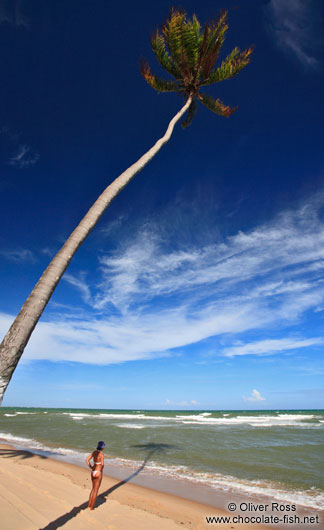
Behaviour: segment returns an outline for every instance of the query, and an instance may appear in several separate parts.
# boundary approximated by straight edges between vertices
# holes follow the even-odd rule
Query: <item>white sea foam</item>
[[[127,424],[117,424],[116,426],[120,428],[133,429],[142,429],[147,427],[148,426],[137,424],[129,424],[125,423]]]
[[[240,493],[251,495],[261,495],[265,497],[269,497],[282,502],[286,502],[295,503],[302,506],[318,509],[323,509],[324,505],[324,496],[322,492],[313,488],[306,491],[290,490],[286,490],[275,483],[268,481],[250,481],[241,479],[228,475],[223,475],[215,473],[194,472],[187,467],[182,465],[175,466],[169,465],[162,465],[152,462],[148,462],[141,474],[148,475],[153,474],[176,480],[182,479],[197,484],[207,485],[215,489]],[[141,466],[142,462],[127,461],[123,459],[114,459],[114,463],[121,463],[135,469]]]
[[[322,492],[313,488],[306,491],[292,490],[286,490],[277,483],[268,481],[254,480],[249,481],[232,476],[219,474],[194,471],[183,465],[162,465],[151,461],[147,463],[141,474],[148,476],[157,475],[167,479],[179,480],[180,479],[199,485],[206,485],[214,489],[241,494],[246,494],[250,496],[259,495],[283,502],[295,503],[301,506],[317,509],[323,509],[324,505],[324,496]],[[130,472],[134,472],[142,465],[142,461],[137,461],[118,458],[113,458],[108,461],[115,465],[121,465],[130,469]]]
[[[9,417],[14,417],[17,415],[15,414],[9,414],[5,413],[4,416]]]
[[[80,413],[64,412],[66,413],[61,413],[61,414],[69,416],[75,419],[78,417],[82,418],[93,419],[97,420],[100,419],[147,419],[148,417],[141,413],[142,414],[128,414],[108,413],[90,414],[84,413]],[[150,418],[158,418],[154,416]]]
[[[161,416],[145,415],[144,413],[136,414],[115,414],[113,413],[109,414],[105,414],[103,413],[96,416],[97,419],[110,419],[115,420],[113,419],[121,420],[119,419],[128,420],[144,420],[163,421],[167,422],[176,420],[175,419],[175,418],[170,417],[166,416]]]
[[[98,417],[98,415],[94,415],[85,413],[76,413],[64,412],[59,414],[66,415],[72,417],[79,417],[77,416],[84,417]]]
[[[0,433],[0,438],[7,440],[7,441],[19,444],[22,444],[34,447],[35,448],[40,449],[44,446],[43,445],[37,441],[33,439],[19,436],[16,436],[9,433]]]
[[[319,427],[322,421],[312,414],[296,414],[276,413],[269,415],[238,415],[229,417],[230,413],[225,413],[220,417],[213,417],[213,412],[206,412],[194,414],[181,414],[174,416],[162,416],[146,414],[141,412],[133,414],[113,413],[97,413],[93,414],[83,413],[66,412],[60,413],[70,417],[74,420],[86,419],[87,420],[121,420],[125,421],[132,420],[150,421],[152,426],[156,422],[168,424],[168,426],[178,423],[193,425],[223,426],[246,425],[256,427],[266,427],[285,426],[309,428]]]
[[[312,427],[319,424],[314,422],[308,423],[302,420],[311,420],[316,416],[312,415],[297,415],[281,414],[277,416],[243,416],[215,418],[191,416],[187,415],[177,416],[177,419],[181,420],[181,423],[185,424],[202,425],[245,425],[260,427],[285,426]]]
[[[282,414],[278,414],[278,418],[281,418],[289,420],[294,420],[296,419],[301,420],[305,420],[312,419],[316,416],[309,414],[286,414],[280,413]]]
[[[108,414],[102,413],[98,415],[99,418],[106,419],[146,419],[149,417],[144,414],[142,413],[136,414],[120,414],[116,413],[115,415],[114,413]]]
[[[45,452],[62,455],[63,456],[67,455],[79,459],[81,456],[83,460],[86,453],[62,447],[55,448],[47,446],[36,440],[32,438],[28,438],[14,435],[7,433],[0,432],[0,439],[6,440],[8,442],[18,445],[22,445],[28,450],[34,451],[33,450]]]
[[[66,412],[60,414],[71,416],[74,420],[78,417],[83,417],[91,419],[113,419],[136,420],[143,420],[164,421],[169,422],[171,421],[176,422],[181,416],[172,417],[168,416],[159,416],[151,415],[143,413],[127,414],[119,413],[106,413],[92,414],[80,413]],[[207,417],[213,415],[210,411],[209,413],[202,413],[194,415],[187,415],[183,416],[184,418],[201,419],[207,418]]]
[[[323,509],[324,505],[324,496],[322,492],[313,488],[306,491],[292,490],[286,490],[277,483],[268,481],[248,480],[240,479],[233,476],[214,473],[201,472],[190,470],[187,466],[179,465],[165,465],[150,461],[146,465],[141,474],[150,476],[158,475],[167,479],[191,481],[190,482],[198,485],[201,484],[220,490],[240,493],[251,495],[259,495],[283,502],[288,502],[315,509]],[[55,448],[44,445],[34,439],[17,436],[12,435],[8,433],[0,433],[0,438],[17,445],[22,445],[28,450],[47,452],[55,456],[66,458],[67,461],[73,461],[76,463],[84,462],[87,453],[61,447]],[[119,458],[112,458],[106,457],[107,464],[126,467],[133,472],[142,466],[143,462],[134,460]]]
[[[19,415],[34,415],[38,413],[34,412],[23,412],[17,411],[16,414]]]

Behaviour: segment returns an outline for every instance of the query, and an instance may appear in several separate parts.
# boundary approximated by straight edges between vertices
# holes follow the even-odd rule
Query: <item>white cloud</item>
[[[244,344],[230,347],[223,352],[226,357],[230,357],[248,355],[270,355],[286,351],[315,346],[324,344],[324,339],[319,337],[315,338],[301,340],[288,338],[263,340],[251,343]]]
[[[25,143],[22,143],[20,137],[20,133],[18,133],[5,126],[0,129],[0,134],[3,138],[3,152],[5,156],[3,161],[7,164],[13,167],[21,169],[27,168],[37,163],[40,158],[39,154],[32,151],[31,147]],[[9,158],[9,153],[12,155]]]
[[[102,234],[108,237],[114,237],[116,233],[121,227],[123,223],[127,221],[127,216],[124,214],[119,216],[115,219],[111,221],[107,224],[101,229],[101,234]]]
[[[47,316],[48,322],[42,320],[37,327],[26,350],[24,359],[43,359],[100,364],[115,363],[173,355],[176,348],[183,348],[213,338],[213,356],[260,355],[271,355],[300,348],[316,347],[322,344],[321,339],[301,332],[308,327],[300,325],[307,312],[321,311],[324,304],[324,222],[320,214],[323,196],[294,211],[282,213],[272,221],[245,233],[239,232],[223,240],[215,238],[215,243],[206,245],[184,246],[177,250],[169,250],[169,241],[156,230],[142,229],[128,242],[124,240],[112,255],[100,257],[100,273],[87,276],[94,281],[88,284],[84,276],[66,275],[65,280],[78,289],[82,297],[95,311],[95,317],[91,311],[76,314],[50,302],[49,309],[55,310],[55,320]],[[254,330],[263,340],[247,341],[241,334]],[[289,324],[289,333],[285,328]]]
[[[28,19],[24,11],[23,7],[24,1],[22,0],[0,0],[0,24],[7,23],[14,26],[18,27],[22,27],[29,28],[29,24]]]
[[[263,397],[262,397],[259,391],[255,389],[254,389],[249,397],[242,396],[244,401],[255,402],[265,401],[267,399]]]
[[[9,165],[22,169],[34,165],[38,161],[40,157],[38,153],[31,153],[29,145],[24,144],[19,146],[14,156],[9,159]]]
[[[188,407],[191,405],[195,406],[199,404],[198,401],[194,400],[187,400],[177,401],[173,401],[169,399],[166,399],[164,404],[167,406],[178,407]]]
[[[24,262],[30,262],[32,263],[36,261],[35,255],[34,254],[31,250],[27,249],[2,249],[4,250],[0,250],[0,255],[4,256],[5,258],[9,260],[17,263]]]
[[[49,257],[52,258],[53,258],[56,253],[52,248],[48,247],[44,247],[40,252],[44,255]]]
[[[186,315],[182,315],[181,307],[179,310],[167,310],[158,314],[146,315],[130,315],[124,318],[114,317],[101,320],[67,319],[50,322],[40,322],[34,332],[29,342],[24,355],[24,359],[44,359],[60,361],[71,361],[95,364],[107,364],[166,356],[171,354],[171,350],[201,341],[208,336],[234,330],[240,331],[253,324],[245,321],[243,313],[223,315],[219,318],[212,315],[197,314],[196,319],[191,319]],[[0,320],[0,329],[5,333],[7,329],[5,323],[14,318],[4,314]]]
[[[69,273],[65,273],[63,277],[63,281],[64,280],[78,289],[80,292],[83,300],[87,303],[91,300],[91,295],[89,286],[85,282],[84,278],[77,278],[71,274]]]
[[[313,14],[316,10],[316,6],[312,12],[312,0],[271,0],[266,9],[270,19],[270,31],[275,42],[282,50],[295,56],[304,66],[313,68],[318,65],[318,61],[315,56],[314,43],[314,23]]]
[[[296,212],[287,212],[281,215],[272,223],[266,224],[248,233],[239,232],[226,240],[200,247],[189,247],[176,251],[169,251],[157,232],[150,232],[147,228],[113,254],[101,258],[102,281],[97,287],[98,291],[91,303],[97,310],[113,304],[124,315],[140,304],[142,308],[159,300],[172,301],[177,297],[179,305],[190,305],[191,314],[195,313],[195,307],[212,307],[219,312],[219,299],[225,313],[229,304],[236,310],[240,307],[244,313],[244,307],[262,305],[262,310],[257,316],[256,323],[278,318],[295,318],[307,308],[317,307],[323,299],[324,285],[319,275],[324,268],[324,239],[323,222],[316,214],[316,204],[310,204]],[[270,303],[276,305],[271,314],[266,310]]]

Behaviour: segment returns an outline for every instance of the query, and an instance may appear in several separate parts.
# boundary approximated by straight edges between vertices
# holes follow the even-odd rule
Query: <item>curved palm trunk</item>
[[[24,304],[0,346],[0,406],[2,402],[3,396],[26,345],[41,315],[58,283],[73,257],[75,253],[92,230],[111,202],[136,174],[143,169],[148,162],[156,155],[164,144],[170,139],[174,126],[189,108],[192,98],[190,96],[180,111],[171,120],[165,133],[138,161],[131,166],[112,182],[98,198],[46,269]]]

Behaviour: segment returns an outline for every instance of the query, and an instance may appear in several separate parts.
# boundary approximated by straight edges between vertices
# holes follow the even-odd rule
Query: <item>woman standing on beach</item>
[[[89,455],[86,460],[87,464],[92,470],[91,474],[92,484],[92,488],[89,499],[88,507],[93,511],[96,500],[98,492],[102,479],[102,473],[104,466],[104,457],[102,451],[106,444],[103,441],[99,441],[96,450]],[[90,464],[91,459],[93,459],[93,465]]]

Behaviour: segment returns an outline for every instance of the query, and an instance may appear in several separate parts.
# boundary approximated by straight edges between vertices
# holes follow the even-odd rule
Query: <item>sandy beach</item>
[[[67,464],[23,450],[16,449],[10,445],[0,444],[0,509],[2,530],[52,530],[63,527],[68,529],[145,530],[174,530],[185,528],[199,530],[207,528],[261,530],[271,526],[241,524],[207,523],[206,516],[229,515],[219,509],[133,484],[120,481],[104,475],[95,511],[91,512],[87,509],[87,505],[91,482],[90,474],[87,470],[72,464]]]

